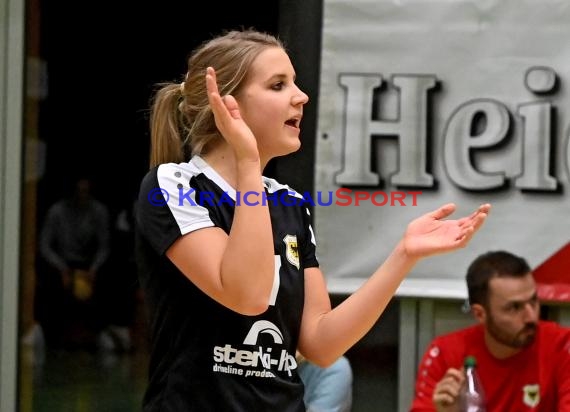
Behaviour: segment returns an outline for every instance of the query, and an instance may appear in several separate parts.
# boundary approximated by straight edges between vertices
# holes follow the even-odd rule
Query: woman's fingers
[[[216,126],[223,137],[232,147],[238,159],[244,159],[259,160],[259,153],[255,137],[249,127],[241,116],[237,100],[231,95],[220,96],[215,70],[211,67],[207,67],[205,76],[208,98],[212,112],[214,116]]]
[[[206,70],[206,85],[208,93],[208,97],[211,99],[216,99],[220,97],[216,79],[216,74],[213,68],[209,66]]]
[[[220,97],[215,70],[211,67],[206,68],[206,84],[210,106],[215,117],[216,124],[224,136],[231,126],[232,119],[240,119],[238,103],[233,96],[229,96]]]
[[[453,203],[450,203],[443,205],[439,208],[432,212],[431,211],[431,216],[433,219],[440,220],[452,214],[456,209],[456,205]]]

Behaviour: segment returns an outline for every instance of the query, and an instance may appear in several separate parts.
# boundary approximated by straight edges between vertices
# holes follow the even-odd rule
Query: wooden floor
[[[30,369],[30,365],[22,365],[22,378],[20,411],[49,412],[59,411],[80,412],[119,412],[140,411],[141,395],[145,385],[146,359],[141,353],[117,356],[111,355],[96,355],[88,352],[76,351],[72,353],[53,352],[46,355],[44,364]]]
[[[137,321],[133,334],[134,350],[128,353],[116,354],[112,352],[76,350],[46,350],[34,345],[22,345],[20,355],[19,382],[19,403],[18,412],[137,412],[141,410],[142,397],[147,381],[148,353],[147,339],[143,322]],[[398,350],[396,345],[379,345],[373,333],[359,341],[346,355],[351,363],[354,375],[353,394],[353,412],[397,412],[397,384]],[[383,334],[392,334],[398,331],[385,327],[379,331]]]
[[[23,353],[23,357],[29,359],[22,362],[20,370],[20,412],[134,412],[141,410],[141,399],[146,383],[147,354],[139,350],[131,354],[114,355],[110,354],[104,355],[81,351],[55,352],[46,353],[43,364],[34,366],[29,360],[31,355]],[[396,411],[396,377],[397,363],[396,354],[388,349],[381,360],[374,354],[355,351],[348,353],[354,372],[353,401],[353,412],[361,412]],[[31,351],[28,347],[22,352]]]

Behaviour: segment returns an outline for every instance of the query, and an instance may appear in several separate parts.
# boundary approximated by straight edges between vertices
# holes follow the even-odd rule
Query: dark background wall
[[[311,190],[319,61],[321,1],[270,0],[266,1],[200,2],[199,9],[196,2],[167,0],[146,2],[41,2],[41,56],[47,63],[48,95],[40,105],[39,137],[46,144],[45,173],[38,183],[38,205],[39,221],[48,206],[63,194],[65,186],[77,172],[93,176],[97,196],[106,202],[114,212],[129,204],[136,194],[140,180],[149,166],[148,104],[153,85],[162,81],[179,80],[184,72],[188,53],[201,42],[226,29],[251,27],[277,34],[286,41],[298,74],[298,82],[312,98],[303,121],[303,149],[301,153],[273,162],[267,172],[285,180],[299,190]]]

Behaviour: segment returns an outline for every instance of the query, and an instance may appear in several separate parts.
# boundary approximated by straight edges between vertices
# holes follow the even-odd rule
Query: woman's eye
[[[280,90],[282,89],[284,85],[283,82],[280,82],[273,84],[271,88],[274,90]]]

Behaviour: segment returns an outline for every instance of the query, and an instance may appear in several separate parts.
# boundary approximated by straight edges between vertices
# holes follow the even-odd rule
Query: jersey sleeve
[[[556,358],[557,369],[556,380],[558,388],[557,393],[558,402],[557,409],[558,412],[570,412],[570,329],[563,328],[557,345],[558,347]],[[544,354],[548,356],[552,355]]]
[[[190,176],[175,164],[163,164],[150,170],[144,178],[140,187],[137,205],[137,221],[138,229],[156,252],[162,255],[178,237],[202,228],[214,226],[207,209],[199,204],[195,196],[195,191],[189,187]]]
[[[306,204],[313,205],[312,200],[308,199],[287,185],[282,184],[271,178],[264,177],[264,183],[274,201],[281,207],[292,207],[296,208],[294,215],[297,224],[302,223],[301,234],[299,240],[299,257],[302,263],[302,268],[318,267],[319,263],[316,254],[316,240],[312,224],[312,217]],[[297,222],[300,218],[302,222]]]
[[[415,385],[414,396],[410,410],[410,412],[420,412],[435,411],[435,407],[432,400],[434,389],[436,385],[442,378],[449,367],[442,355],[442,342],[436,339],[432,341],[425,352],[419,365]]]
[[[302,251],[303,265],[304,268],[314,267],[318,267],[319,263],[316,254],[316,240],[312,226],[312,220],[311,215],[309,209],[303,206],[304,210],[303,212],[304,220],[305,238],[302,245],[303,249]]]

